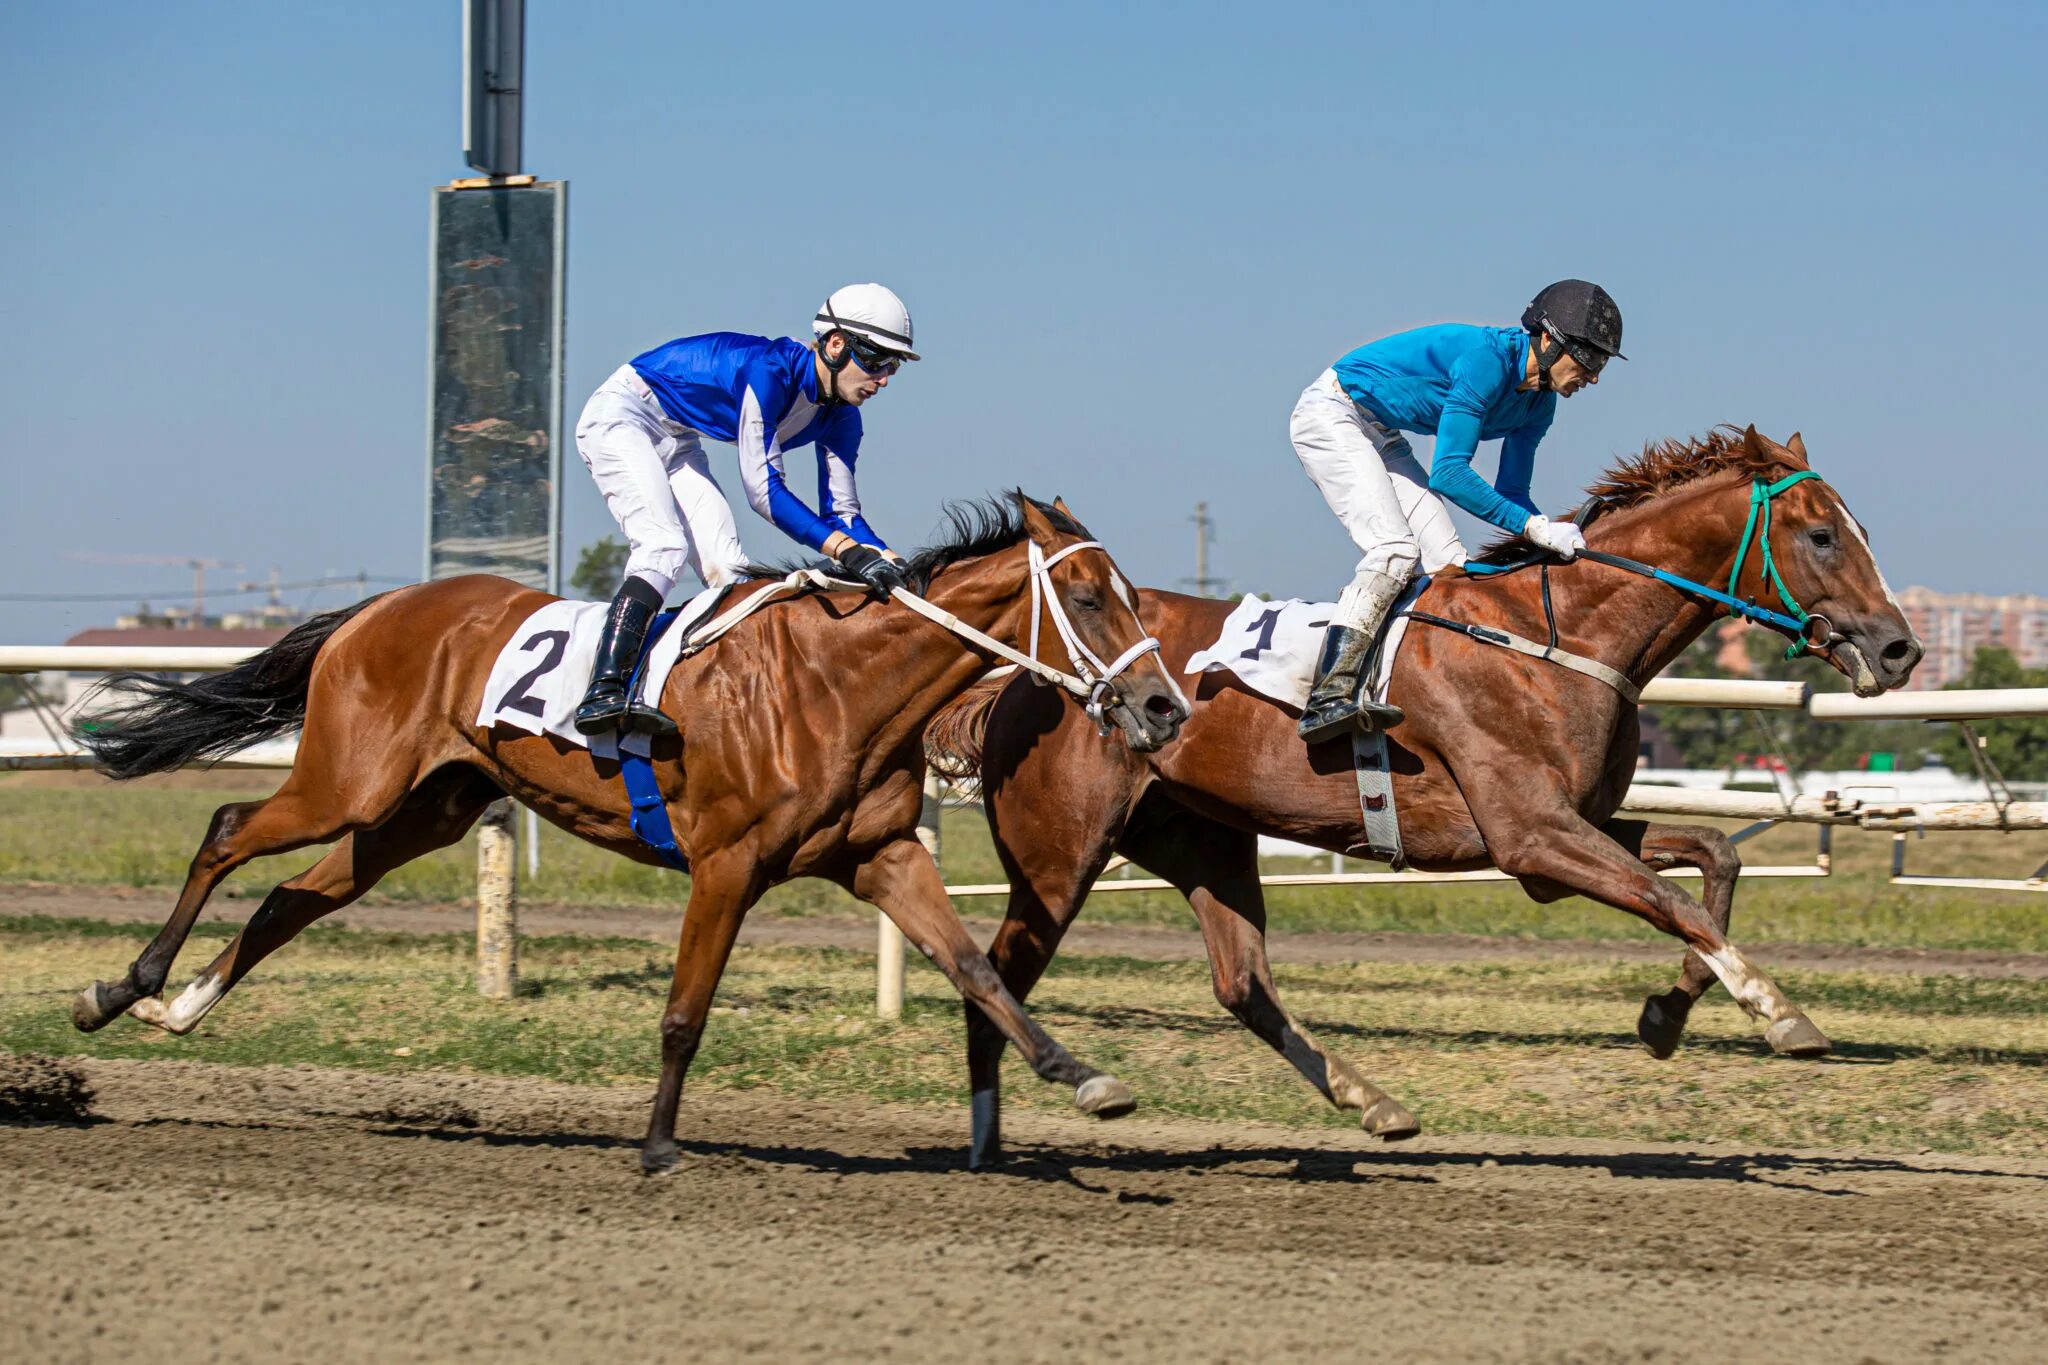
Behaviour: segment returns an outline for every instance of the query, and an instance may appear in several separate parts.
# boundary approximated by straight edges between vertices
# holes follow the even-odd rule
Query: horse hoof
[[[1080,1111],[1102,1119],[1113,1119],[1130,1113],[1136,1106],[1135,1097],[1128,1087],[1113,1076],[1099,1074],[1084,1081],[1076,1090],[1074,1104]]]
[[[1637,1024],[1637,1036],[1650,1055],[1659,1060],[1667,1059],[1676,1051],[1682,1036],[1692,1002],[1684,992],[1675,989],[1662,995],[1652,995],[1646,999]]]
[[[1775,1054],[1797,1058],[1818,1058],[1826,1055],[1833,1049],[1830,1040],[1803,1015],[1796,1015],[1780,1020],[1770,1026],[1764,1036]]]
[[[1402,1105],[1390,1097],[1383,1096],[1361,1113],[1361,1128],[1370,1135],[1389,1141],[1396,1141],[1416,1136],[1420,1131],[1420,1125],[1415,1116]]]
[[[677,1168],[679,1158],[677,1146],[671,1141],[660,1143],[649,1143],[643,1147],[640,1158],[643,1175],[658,1176],[670,1174]]]
[[[72,1009],[72,1021],[76,1029],[82,1032],[93,1032],[103,1027],[123,1011],[115,1008],[107,996],[107,988],[104,982],[96,981],[81,991],[74,1001]]]

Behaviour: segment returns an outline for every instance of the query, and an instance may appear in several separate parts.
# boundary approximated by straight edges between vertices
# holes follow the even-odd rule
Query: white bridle
[[[1105,735],[1110,728],[1104,712],[1115,692],[1115,681],[1142,657],[1161,649],[1160,640],[1148,634],[1107,665],[1080,639],[1051,583],[1050,568],[1068,556],[1086,549],[1104,550],[1100,543],[1092,540],[1073,543],[1047,557],[1035,541],[1027,541],[1032,600],[1030,632],[1027,651],[1021,653],[960,620],[951,613],[903,589],[895,589],[890,597],[956,634],[1083,700],[1085,710]],[[1066,647],[1073,673],[1062,671],[1038,659],[1041,603]]]

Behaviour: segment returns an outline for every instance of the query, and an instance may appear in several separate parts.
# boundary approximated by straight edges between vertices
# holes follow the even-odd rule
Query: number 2
[[[528,689],[543,676],[561,664],[570,635],[567,630],[551,630],[537,633],[523,642],[520,647],[523,652],[530,652],[546,644],[548,652],[539,664],[516,682],[501,700],[497,709],[501,711],[514,711],[536,717],[544,716],[544,702],[530,694]]]

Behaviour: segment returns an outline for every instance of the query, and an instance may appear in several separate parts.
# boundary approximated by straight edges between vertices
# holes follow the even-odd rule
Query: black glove
[[[837,555],[838,564],[868,585],[870,589],[886,600],[894,588],[909,588],[909,580],[902,566],[896,561],[885,556],[873,547],[856,542]]]

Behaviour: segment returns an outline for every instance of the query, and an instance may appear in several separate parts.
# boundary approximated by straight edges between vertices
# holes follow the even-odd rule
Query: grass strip
[[[1717,992],[1697,1009],[1687,1045],[1671,1062],[1655,1063],[1633,1045],[1632,1025],[1641,996],[1669,985],[1676,967],[1576,962],[1313,964],[1281,971],[1286,1002],[1331,1048],[1408,1103],[1434,1131],[2048,1155],[2048,982],[1788,971],[1782,982],[1839,1043],[1837,1059],[1807,1064],[1771,1057],[1751,1023]],[[591,1084],[651,1086],[658,1063],[657,1022],[671,972],[668,956],[639,941],[553,936],[524,944],[519,998],[495,1003],[475,996],[469,938],[316,930],[266,963],[192,1036],[178,1040],[125,1019],[92,1036],[70,1029],[69,998],[86,980],[122,971],[146,929],[17,916],[0,922],[0,1049],[70,1055],[505,1073]],[[734,956],[690,1084],[722,1088],[769,1087],[815,1099],[943,1105],[965,1112],[960,1004],[936,972],[914,965],[904,1019],[888,1024],[872,1018],[872,959],[861,952],[742,946]],[[1056,963],[1031,1001],[1035,1015],[1080,1058],[1127,1078],[1153,1112],[1320,1127],[1348,1125],[1213,1002],[1205,964],[1099,958]],[[1023,1110],[1064,1108],[1069,1097],[1031,1077],[1012,1057],[1005,1064],[1010,1103]],[[180,980],[217,947],[209,942],[183,961]]]

